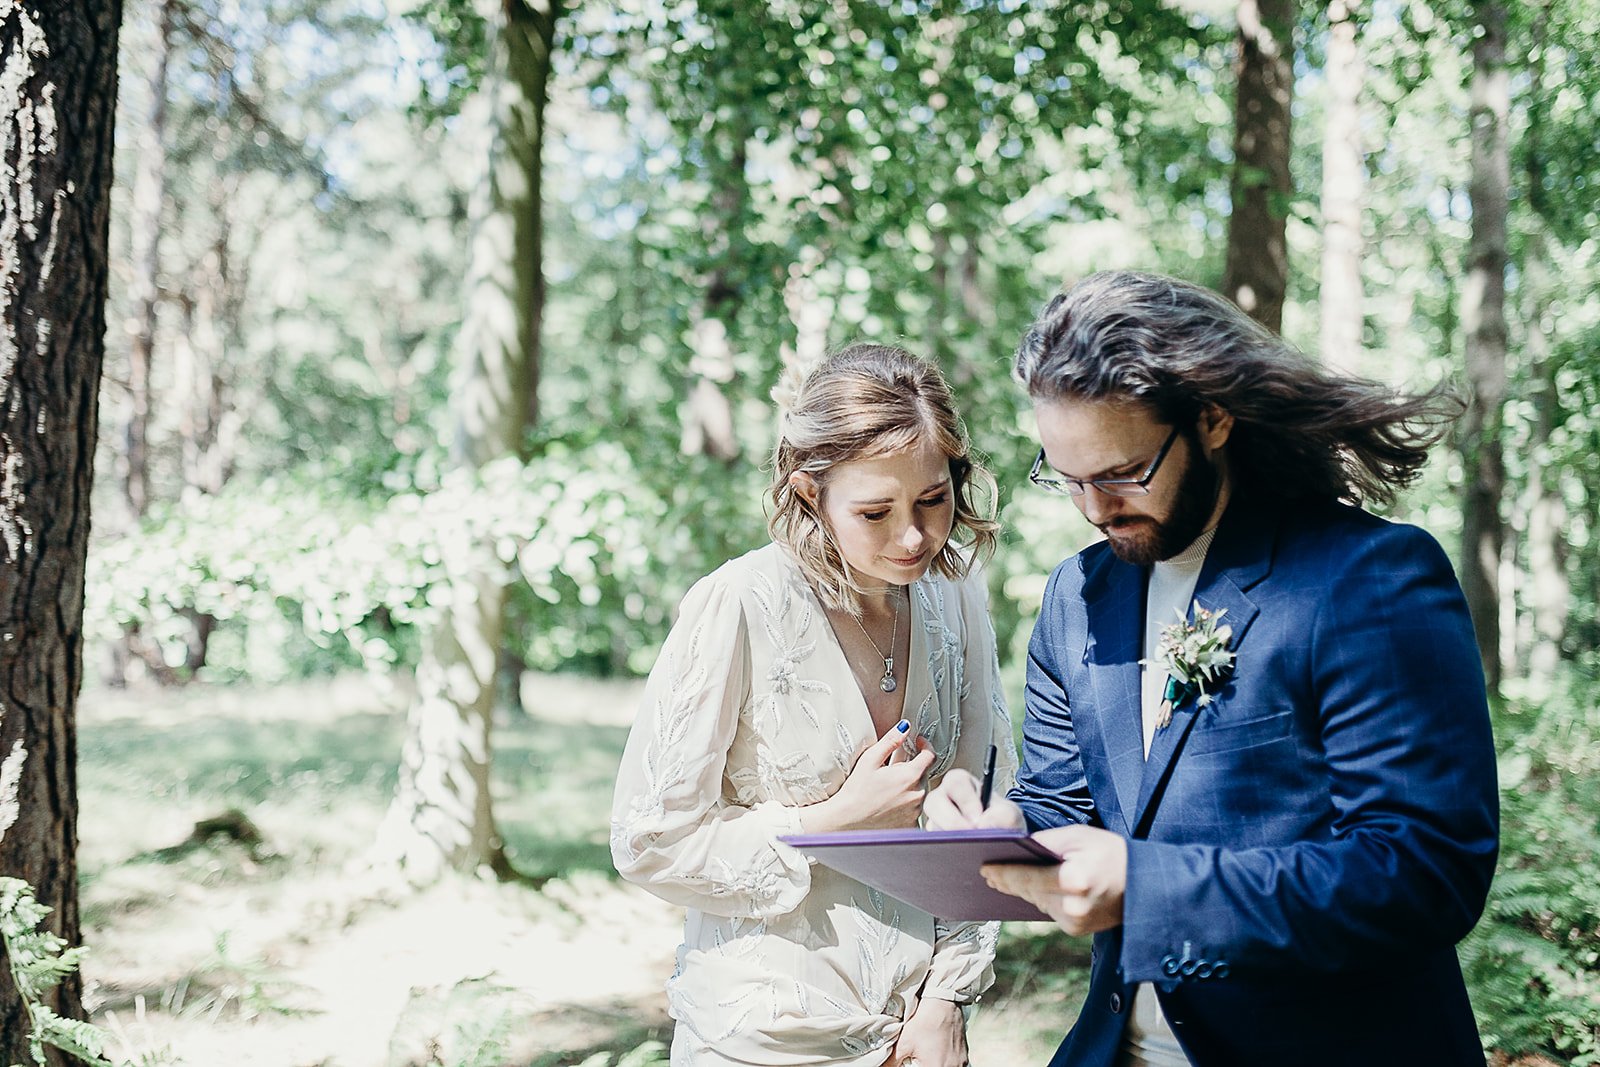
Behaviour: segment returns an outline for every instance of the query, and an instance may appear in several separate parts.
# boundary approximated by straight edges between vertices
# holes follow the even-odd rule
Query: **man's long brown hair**
[[[1433,447],[1464,408],[1444,385],[1412,396],[1375,382],[1331,374],[1214,291],[1169,277],[1130,271],[1112,271],[1093,274],[1053,299],[1023,337],[1015,356],[1014,374],[1032,398],[1132,402],[1145,405],[1169,425],[1191,428],[1203,407],[1214,405],[1235,418],[1227,452],[1240,481],[1281,495],[1392,503],[1399,491],[1415,480]]]

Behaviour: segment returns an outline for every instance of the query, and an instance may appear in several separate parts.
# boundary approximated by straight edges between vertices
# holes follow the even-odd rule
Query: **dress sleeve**
[[[762,918],[793,911],[810,889],[810,867],[802,854],[777,840],[778,835],[801,832],[797,810],[772,801],[742,807],[725,798],[723,784],[728,754],[750,686],[749,633],[739,596],[723,577],[713,574],[691,589],[649,679],[619,767],[613,804],[610,842],[613,861],[620,875],[666,900],[711,914]]]
[[[997,747],[993,796],[1002,797],[1013,785],[1017,764],[1014,738],[999,671],[997,643],[988,608],[987,588],[981,573],[974,572],[961,586],[962,635],[965,685],[959,701],[962,736],[978,740],[959,747],[958,764],[981,780],[989,743]],[[922,996],[968,1004],[993,983],[992,967],[999,931],[999,922],[947,922],[936,920],[934,953]]]

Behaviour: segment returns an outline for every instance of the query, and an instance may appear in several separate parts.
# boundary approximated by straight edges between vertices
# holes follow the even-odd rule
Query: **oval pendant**
[[[897,688],[897,683],[892,674],[885,674],[880,683],[880,689],[886,693],[893,693]]]

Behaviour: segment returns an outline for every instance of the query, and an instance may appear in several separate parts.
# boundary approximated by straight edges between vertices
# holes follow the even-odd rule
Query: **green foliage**
[[[581,1061],[577,1067],[665,1067],[669,1063],[668,1050],[660,1041],[647,1041],[613,1059],[613,1053],[606,1051],[597,1052]]]
[[[102,545],[91,555],[85,626],[108,641],[135,623],[164,643],[172,663],[180,660],[188,610],[210,614],[225,629],[267,628],[288,617],[336,663],[351,657],[374,670],[413,663],[416,630],[436,618],[451,577],[481,565],[499,571],[517,590],[515,614],[529,665],[549,669],[574,664],[636,670],[647,663],[676,595],[681,566],[671,553],[690,550],[692,528],[682,513],[669,525],[670,507],[637,478],[628,455],[614,446],[597,445],[577,453],[553,443],[529,466],[505,459],[476,473],[453,472],[428,489],[402,492],[375,506],[287,482],[192,497],[133,534]],[[244,662],[215,665],[225,675],[269,675]]]
[[[1600,865],[1600,715],[1593,694],[1575,690],[1543,703],[1511,702],[1496,722],[1501,744],[1502,810],[1501,858],[1484,919],[1460,949],[1485,1045],[1515,1056],[1532,1053],[1554,1056],[1582,1067],[1600,1063],[1600,888],[1592,874]]]
[[[465,979],[442,992],[414,991],[390,1042],[389,1057],[390,1063],[427,1064],[436,1067],[498,1067],[507,1062],[512,1038],[529,1013],[526,994],[484,979]]]
[[[60,1016],[42,1002],[58,984],[77,970],[87,949],[81,946],[68,948],[66,942],[40,925],[51,910],[38,902],[30,885],[16,878],[0,878],[0,940],[13,982],[29,1015],[29,1049],[36,1064],[45,1065],[45,1047],[55,1048],[96,1067],[114,1067],[103,1055],[107,1035],[93,1024]]]

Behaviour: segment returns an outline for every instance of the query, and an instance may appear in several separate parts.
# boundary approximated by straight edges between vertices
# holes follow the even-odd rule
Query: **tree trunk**
[[[1232,179],[1232,212],[1229,221],[1224,293],[1252,317],[1274,331],[1280,330],[1288,277],[1286,221],[1292,191],[1290,173],[1294,0],[1239,0],[1239,52],[1236,64],[1235,157]]]
[[[1517,658],[1524,665],[1535,695],[1550,693],[1556,681],[1571,608],[1571,591],[1567,571],[1566,512],[1559,467],[1550,463],[1550,445],[1561,412],[1550,335],[1550,293],[1554,290],[1546,233],[1541,227],[1528,235],[1522,261],[1525,342],[1532,421],[1527,451],[1529,467],[1521,511],[1525,518],[1526,580],[1524,595],[1526,646]],[[1539,8],[1533,21],[1529,65],[1532,80],[1525,155],[1530,203],[1538,215],[1545,209],[1543,190],[1545,95],[1544,65],[1547,60],[1548,8]]]
[[[951,313],[950,273],[951,245],[948,233],[941,227],[936,227],[931,234],[932,252],[932,265],[927,274],[927,284],[930,303],[927,318],[925,338],[926,351],[922,354],[949,375],[951,346],[948,335]]]
[[[209,247],[189,275],[189,290],[184,301],[182,337],[174,352],[174,376],[184,484],[210,494],[220,493],[233,471],[233,443],[226,424],[229,417],[226,384],[221,373],[230,347],[239,340],[243,284],[235,275],[231,238],[234,226],[229,207],[237,192],[237,182],[231,179],[215,181],[210,194],[210,213],[216,227]]]
[[[494,93],[495,139],[474,241],[459,373],[452,393],[458,422],[452,453],[456,466],[475,470],[505,456],[523,456],[525,433],[536,417],[540,326],[544,292],[541,255],[541,165],[543,118],[557,10],[554,1],[503,0],[496,27],[492,70],[500,72],[484,90]],[[503,874],[508,872],[493,816],[489,779],[491,727],[498,653],[503,637],[505,592],[504,572],[486,561],[470,572],[450,575],[437,622],[425,634],[397,788],[378,841],[377,861],[395,864],[415,883],[432,881],[447,869],[470,870],[487,865]]]
[[[23,753],[17,792],[18,818],[0,840],[0,875],[26,879],[52,911],[46,925],[70,943],[79,941],[76,863],[75,705],[82,678],[84,572],[105,329],[109,192],[113,139],[120,0],[0,0],[0,111],[6,124],[4,169],[0,173],[0,551],[0,682],[4,695],[0,754]],[[29,1062],[25,1010],[4,969],[0,969],[0,1064]],[[62,1015],[81,1017],[81,981],[73,974],[56,989],[49,1006]]]
[[[792,345],[786,341],[780,346],[780,357],[783,368],[780,381],[780,392],[796,391],[805,378],[826,359],[829,326],[835,310],[833,301],[821,293],[813,276],[823,261],[823,254],[814,249],[807,249],[803,259],[790,265],[783,292],[784,304],[794,329],[795,339]]]
[[[130,238],[132,323],[129,351],[130,410],[124,436],[124,495],[130,514],[137,520],[147,513],[150,501],[149,446],[148,442],[151,400],[151,376],[160,288],[160,243],[166,180],[166,134],[168,103],[168,69],[174,25],[173,0],[165,0],[159,5],[155,55],[151,56],[148,83],[149,111],[137,137],[138,151],[131,201]]]
[[[1489,0],[1476,6],[1481,33],[1474,42],[1471,96],[1471,184],[1472,227],[1461,315],[1469,393],[1459,441],[1464,471],[1462,582],[1474,623],[1479,649],[1491,690],[1498,689],[1502,672],[1501,658],[1499,573],[1505,532],[1500,512],[1505,480],[1500,434],[1507,379],[1507,333],[1504,310],[1509,176],[1507,137],[1509,82],[1506,66],[1506,10],[1501,0]]]
[[[1327,98],[1324,133],[1321,202],[1323,221],[1323,240],[1320,305],[1320,345],[1322,361],[1330,369],[1349,374],[1360,374],[1362,361],[1363,295],[1361,272],[1364,165],[1360,139],[1360,92],[1365,77],[1357,43],[1358,29],[1355,7],[1357,0],[1333,0],[1328,9],[1330,24],[1325,72]]]
[[[704,298],[690,332],[690,384],[682,419],[681,451],[686,455],[703,454],[727,464],[736,462],[741,453],[728,389],[736,375],[734,337],[736,319],[743,300],[740,283],[744,254],[744,227],[749,201],[749,184],[746,172],[748,127],[742,108],[732,121],[720,121],[707,136],[708,146],[716,158],[716,169],[709,177],[714,185],[710,214],[702,227],[712,266],[705,284]]]

